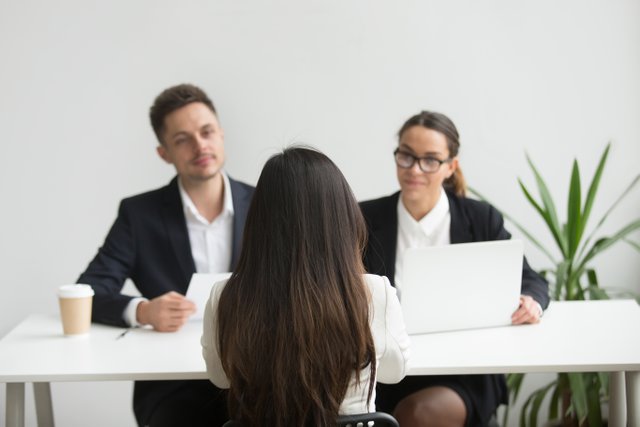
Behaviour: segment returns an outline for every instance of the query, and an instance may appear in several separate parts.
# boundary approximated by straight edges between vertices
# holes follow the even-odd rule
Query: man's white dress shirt
[[[223,206],[220,214],[210,222],[199,213],[195,205],[184,188],[179,178],[178,185],[186,221],[192,255],[197,273],[221,273],[229,271],[232,257],[233,219],[234,211],[230,184],[226,173],[221,172],[223,179]],[[131,326],[140,326],[136,319],[137,305],[148,299],[140,297],[132,299],[123,313],[124,320]]]

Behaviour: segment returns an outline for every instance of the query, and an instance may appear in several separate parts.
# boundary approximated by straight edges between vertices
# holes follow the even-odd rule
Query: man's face
[[[158,155],[168,163],[173,164],[184,185],[206,181],[217,176],[224,163],[224,134],[215,114],[204,104],[199,102],[195,102],[186,105],[174,111],[164,118],[164,130],[162,137],[163,144],[157,147]]]

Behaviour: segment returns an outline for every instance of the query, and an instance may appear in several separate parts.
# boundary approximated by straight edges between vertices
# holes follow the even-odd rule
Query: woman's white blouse
[[[399,197],[397,206],[398,224],[398,229],[395,264],[395,273],[394,282],[398,297],[401,301],[402,296],[403,272],[403,264],[405,251],[410,248],[424,248],[434,246],[442,246],[450,244],[450,229],[451,219],[449,202],[445,190],[441,188],[440,196],[436,204],[427,215],[418,221],[413,218],[402,202],[402,197]]]
[[[395,290],[390,284],[386,277],[368,274],[363,277],[371,293],[370,324],[375,346],[377,366],[377,381],[384,383],[396,383],[403,379],[407,372],[410,349],[410,340],[407,334],[399,302]],[[210,298],[205,307],[203,331],[201,342],[209,379],[219,388],[229,388],[229,381],[222,367],[217,345],[217,308],[220,296],[226,281],[214,285]],[[355,372],[351,379],[349,387],[340,408],[340,414],[352,414],[375,411],[375,389],[373,390],[370,405],[366,405],[370,375],[369,369],[365,368],[360,373],[360,382],[356,383]]]

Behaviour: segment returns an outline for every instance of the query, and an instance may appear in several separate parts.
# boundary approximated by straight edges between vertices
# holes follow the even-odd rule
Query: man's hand
[[[521,324],[531,324],[538,323],[542,314],[540,306],[531,296],[525,295],[521,295],[519,308],[514,312],[511,318],[512,324],[516,325]]]
[[[136,314],[138,322],[142,324],[151,324],[155,330],[163,332],[174,332],[180,329],[188,319],[196,310],[195,304],[177,292],[172,291],[148,301],[141,302],[137,307]]]

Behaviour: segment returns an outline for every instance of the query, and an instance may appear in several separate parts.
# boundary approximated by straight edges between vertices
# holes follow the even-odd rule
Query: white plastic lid
[[[93,296],[94,292],[90,285],[82,284],[72,284],[70,285],[64,285],[59,287],[58,292],[58,296],[62,298],[80,298]]]

